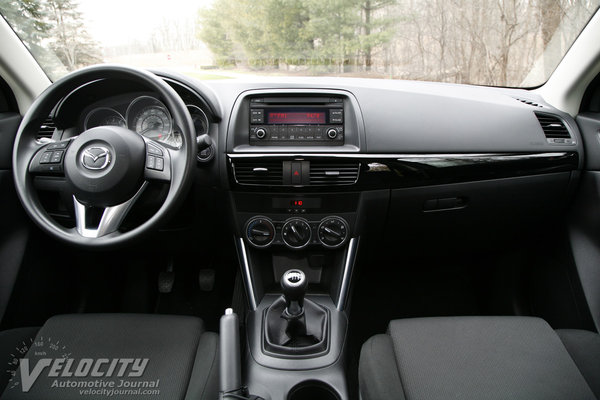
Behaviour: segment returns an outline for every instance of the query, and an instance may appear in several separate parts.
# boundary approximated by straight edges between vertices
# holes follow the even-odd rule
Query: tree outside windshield
[[[598,7],[600,0],[260,0],[173,0],[169,1],[59,0],[0,0],[0,11],[52,80],[82,66],[103,62],[114,62],[149,68],[170,68],[201,79],[241,77],[245,75],[332,76],[401,79],[518,87],[536,86],[545,82]]]

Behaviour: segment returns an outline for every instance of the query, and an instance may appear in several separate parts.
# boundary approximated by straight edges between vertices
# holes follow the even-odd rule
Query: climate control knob
[[[346,221],[342,218],[335,216],[331,216],[323,219],[318,228],[318,238],[322,245],[328,248],[337,248],[344,244],[348,236],[349,229]]]
[[[332,128],[327,130],[327,135],[329,138],[330,139],[335,139],[337,137],[338,133],[336,129]]]
[[[265,217],[258,216],[249,220],[246,225],[246,238],[250,244],[258,248],[264,248],[269,246],[273,242],[275,235],[275,228],[271,220]]]
[[[312,236],[312,230],[309,223],[305,219],[299,218],[291,218],[283,225],[281,233],[283,242],[289,247],[293,249],[299,249],[303,248],[309,244]]]
[[[262,139],[266,137],[266,130],[263,128],[258,128],[257,130],[256,128],[255,134],[258,139]]]

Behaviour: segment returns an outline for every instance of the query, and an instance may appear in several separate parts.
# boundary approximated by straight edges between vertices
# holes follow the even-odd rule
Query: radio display
[[[277,110],[268,110],[266,114],[266,123],[269,124],[326,124],[326,112],[323,110],[309,110],[287,109],[279,109]]]

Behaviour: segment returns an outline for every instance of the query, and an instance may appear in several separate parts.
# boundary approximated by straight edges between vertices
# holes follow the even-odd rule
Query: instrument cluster
[[[142,95],[123,105],[103,105],[93,108],[85,113],[83,120],[83,131],[99,126],[118,126],[132,130],[143,136],[179,150],[182,145],[182,137],[178,127],[174,124],[172,116],[166,106],[158,99],[149,95]],[[186,104],[193,121],[198,136],[209,132],[209,120],[205,112],[198,106],[191,104]]]

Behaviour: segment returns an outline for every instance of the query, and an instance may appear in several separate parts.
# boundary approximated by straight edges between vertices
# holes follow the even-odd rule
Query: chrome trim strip
[[[358,246],[359,238],[351,238],[349,242],[345,260],[344,263],[344,268],[340,290],[336,307],[338,311],[342,311],[345,309],[346,301],[350,287],[350,282],[352,277]]]
[[[98,238],[117,231],[130,210],[135,203],[142,194],[148,185],[148,181],[145,181],[135,195],[131,198],[123,203],[114,206],[106,207],[103,211],[98,227],[95,229],[87,228],[86,223],[87,206],[79,202],[75,196],[72,196],[74,204],[76,224],[77,231],[82,237],[89,238]]]
[[[337,153],[246,153],[240,154],[232,153],[228,153],[227,157],[231,159],[258,158],[342,158],[367,159],[394,159],[412,161],[416,159],[460,159],[464,160],[483,159],[496,160],[500,161],[505,160],[522,160],[536,158],[560,157],[569,154],[565,151],[563,152],[525,153],[514,153],[510,152],[498,153],[450,153],[428,154],[397,154]]]
[[[243,239],[238,237],[239,238],[235,238],[236,248],[241,265],[242,273],[242,277],[246,291],[251,311],[257,310],[257,305],[256,300],[252,278],[250,271],[250,267],[246,250],[245,243]]]

